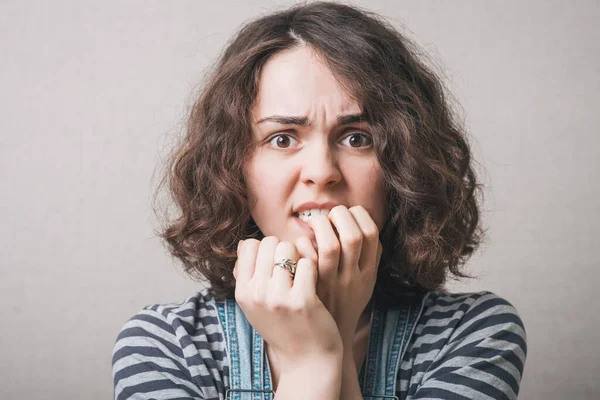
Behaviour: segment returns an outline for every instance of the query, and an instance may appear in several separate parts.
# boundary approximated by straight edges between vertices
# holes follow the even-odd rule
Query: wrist
[[[343,357],[344,359],[349,356],[352,358],[354,351],[356,340],[354,333],[350,334],[349,334],[342,337],[342,351]]]
[[[280,379],[276,391],[276,399],[304,399],[308,398],[336,400],[340,398],[340,394],[343,376],[342,365],[342,356],[338,357],[321,357],[305,358],[299,359],[294,363],[286,365],[286,369],[282,368]]]
[[[350,351],[345,351],[344,354],[342,362],[342,368],[344,372],[344,375],[346,375],[347,371],[357,371],[360,367],[357,363],[354,353],[352,350],[348,350]]]
[[[359,371],[357,371],[354,360],[351,356],[350,358],[344,358],[342,373],[342,380],[340,392],[340,399],[347,400],[362,400],[363,398],[358,380],[358,375]]]

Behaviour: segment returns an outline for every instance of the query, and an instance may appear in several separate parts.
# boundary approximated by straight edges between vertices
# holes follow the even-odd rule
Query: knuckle
[[[244,241],[244,245],[245,247],[249,247],[251,246],[253,247],[260,244],[260,241],[252,238],[253,239],[247,239]]]
[[[335,212],[337,213],[346,208],[346,206],[339,204],[331,209],[330,214],[331,212]]]
[[[286,309],[286,305],[282,299],[277,296],[270,296],[265,302],[265,308],[271,312],[279,312],[285,309]]]
[[[340,251],[340,247],[339,243],[331,242],[319,247],[320,252],[325,256],[334,256],[338,255]]]
[[[282,250],[291,250],[296,248],[296,246],[294,244],[294,243],[287,241],[279,241],[276,248]]]
[[[338,212],[340,207],[338,204],[337,206],[335,206],[329,210],[328,216],[330,217]]]
[[[301,313],[305,311],[308,307],[309,300],[303,296],[295,296],[290,299],[289,306],[289,310],[294,313]]]
[[[269,244],[277,245],[280,241],[279,240],[276,236],[265,236],[267,237],[263,238],[261,242]]]
[[[298,260],[298,266],[302,265],[302,268],[315,268],[316,263],[315,261],[311,259],[306,257],[302,257],[302,258]]]
[[[338,285],[341,287],[348,287],[353,283],[355,278],[353,277],[349,274],[342,274],[337,278],[338,282]]]
[[[297,270],[300,269],[304,271],[306,271],[306,273],[312,274],[316,272],[317,270],[316,266],[317,260],[313,260],[309,258],[302,258],[298,261],[297,266]]]
[[[354,206],[349,209],[350,211],[367,212],[365,208],[361,205],[357,205],[355,206]]]
[[[295,314],[299,314],[303,313],[306,308],[306,303],[303,301],[297,301],[299,302],[295,302],[290,305],[290,311],[294,313]]]
[[[313,246],[309,238],[305,237],[300,239],[296,243],[296,248],[302,257],[309,259],[311,261],[316,263],[318,259],[318,255]]]
[[[363,236],[361,235],[348,235],[350,236],[346,236],[343,240],[345,244],[352,246],[356,246],[362,244],[363,238]]]
[[[379,230],[377,226],[373,224],[368,227],[363,231],[364,237],[371,239],[378,238],[379,234]]]
[[[310,259],[303,257],[302,257],[298,260],[297,265],[297,269],[302,268],[304,268],[311,265],[308,264],[312,261]]]
[[[337,276],[337,268],[333,265],[324,265],[319,267],[319,269],[318,273],[319,279],[326,280],[330,280],[330,278]]]
[[[302,236],[297,239],[296,238],[295,244],[297,247],[301,245],[308,243],[306,242],[310,243],[310,239],[309,238],[305,236]]]

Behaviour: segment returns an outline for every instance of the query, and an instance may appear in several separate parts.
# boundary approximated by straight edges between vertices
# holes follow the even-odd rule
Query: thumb
[[[237,251],[238,259],[236,259],[235,265],[233,271],[233,275],[236,280],[237,280],[237,268],[239,259],[240,249],[242,245],[244,242],[244,240],[240,240],[237,247]]]

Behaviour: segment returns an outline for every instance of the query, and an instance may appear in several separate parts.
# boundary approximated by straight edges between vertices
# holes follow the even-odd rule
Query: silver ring
[[[282,259],[274,264],[274,266],[278,266],[283,268],[287,270],[289,273],[292,279],[294,279],[296,271],[296,267],[297,263],[294,261],[290,259]]]

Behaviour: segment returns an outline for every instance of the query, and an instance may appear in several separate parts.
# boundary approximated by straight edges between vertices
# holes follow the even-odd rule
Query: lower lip
[[[311,227],[307,223],[303,221],[298,217],[294,215],[293,217],[300,227],[309,234],[313,234],[313,231]]]

